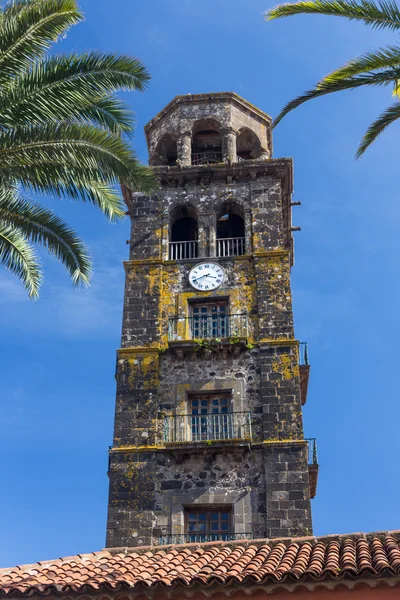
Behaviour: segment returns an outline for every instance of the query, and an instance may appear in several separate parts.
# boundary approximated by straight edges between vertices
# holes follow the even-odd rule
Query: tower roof
[[[257,120],[263,123],[267,126],[271,126],[272,118],[267,114],[234,92],[217,92],[215,93],[193,94],[179,95],[174,98],[156,115],[144,127],[146,134],[161,120],[173,112],[178,106],[203,103],[222,103],[233,104]]]

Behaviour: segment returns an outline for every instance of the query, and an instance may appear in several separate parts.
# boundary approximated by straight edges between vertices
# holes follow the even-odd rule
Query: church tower
[[[126,277],[122,341],[117,357],[117,392],[114,438],[109,457],[110,485],[106,547],[114,547],[310,535],[312,531],[310,499],[315,495],[318,470],[315,440],[304,440],[302,408],[306,401],[309,370],[306,344],[299,343],[294,333],[290,274],[293,261],[292,192],[292,160],[272,158],[271,118],[234,93],[176,96],[146,127],[150,164],[159,180],[159,190],[150,196],[123,190],[131,221],[130,256],[125,263]]]

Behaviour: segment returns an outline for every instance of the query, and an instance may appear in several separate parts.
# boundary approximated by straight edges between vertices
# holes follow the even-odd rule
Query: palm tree
[[[75,0],[15,0],[1,3],[0,10],[0,262],[20,279],[31,297],[37,297],[42,277],[42,272],[32,244],[41,244],[66,267],[74,284],[88,284],[91,272],[91,259],[81,240],[59,217],[39,204],[35,198],[39,194],[93,203],[111,220],[118,220],[124,216],[124,206],[116,187],[120,182],[137,191],[151,191],[154,187],[154,180],[150,170],[139,163],[129,145],[129,136],[133,130],[132,111],[115,96],[117,90],[144,90],[150,76],[138,59],[96,52],[65,55],[48,55],[49,48],[73,25],[83,20]]]
[[[274,126],[288,113],[303,103],[311,99],[338,91],[357,88],[363,86],[394,86],[393,94],[395,101],[370,125],[361,141],[355,156],[360,157],[365,151],[387,127],[400,117],[400,45],[392,45],[372,51],[352,60],[343,66],[324,77],[313,89],[306,92],[293,100],[286,105],[275,120]],[[304,13],[330,15],[344,17],[349,20],[359,21],[375,29],[386,29],[397,32],[400,28],[400,10],[396,3],[390,0],[382,0],[376,3],[371,0],[321,0],[309,1],[305,0],[295,3],[281,4],[265,12],[266,21]]]

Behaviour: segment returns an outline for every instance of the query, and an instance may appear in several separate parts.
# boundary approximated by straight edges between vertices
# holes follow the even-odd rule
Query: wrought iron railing
[[[193,258],[197,258],[198,254],[198,243],[197,239],[192,241],[170,242],[169,245],[169,260],[183,260]]]
[[[238,238],[221,238],[216,240],[217,245],[216,250],[217,257],[234,256],[245,255],[245,237],[240,237]]]
[[[244,440],[251,439],[251,414],[248,412],[232,412],[234,413],[216,414],[211,413],[196,415],[170,415],[164,417],[163,434],[164,442],[168,443],[201,442],[225,440]]]
[[[300,342],[299,345],[299,364],[302,365],[309,365],[308,342]]]
[[[159,545],[179,544],[190,543],[198,543],[220,541],[229,541],[253,539],[253,535],[251,532],[245,533],[232,533],[229,532],[225,533],[201,533],[179,534],[169,534],[159,537]]]
[[[305,440],[308,442],[308,463],[311,465],[318,465],[318,461],[317,446],[316,438],[309,438]]]
[[[169,318],[168,325],[168,337],[169,341],[197,339],[209,339],[220,340],[224,338],[239,338],[248,336],[248,314],[214,314],[212,315],[198,315],[189,317],[173,318]]]
[[[204,151],[206,152],[193,153],[191,159],[192,165],[202,165],[207,164],[218,163],[222,162],[222,151]]]

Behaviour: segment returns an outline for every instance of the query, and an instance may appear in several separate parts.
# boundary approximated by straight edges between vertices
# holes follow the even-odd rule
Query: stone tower
[[[159,181],[159,190],[151,196],[123,190],[131,221],[130,255],[125,264],[126,278],[122,339],[117,358],[117,392],[114,440],[109,459],[110,486],[107,537],[107,547],[307,535],[312,533],[310,498],[315,495],[318,468],[315,441],[303,439],[302,408],[306,400],[309,369],[306,348],[294,336],[290,274],[294,259],[291,218],[292,160],[272,158],[271,118],[234,93],[178,96],[145,126],[151,164]]]

